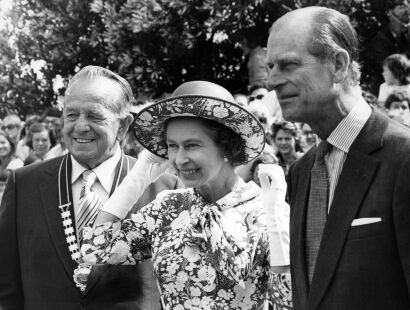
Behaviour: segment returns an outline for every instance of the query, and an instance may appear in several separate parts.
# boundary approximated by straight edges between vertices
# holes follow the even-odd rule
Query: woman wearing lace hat
[[[154,170],[162,171],[166,164],[152,164],[152,155],[145,154],[116,192],[99,213],[93,227],[84,229],[82,252],[84,261],[93,264],[133,264],[148,258],[152,259],[164,309],[261,309],[266,305],[268,294],[279,310],[291,308],[288,248],[288,208],[284,201],[286,185],[281,167],[269,165],[259,168],[263,191],[253,182],[246,183],[234,173],[234,166],[251,161],[263,151],[264,133],[261,125],[252,114],[236,104],[231,94],[221,86],[206,81],[192,81],[183,84],[175,90],[171,97],[153,104],[140,111],[134,121],[135,134],[142,145],[152,153],[165,159],[178,174],[187,188],[161,192],[154,201],[144,207],[130,219],[121,221],[143,189],[141,185],[149,178],[153,179]]]

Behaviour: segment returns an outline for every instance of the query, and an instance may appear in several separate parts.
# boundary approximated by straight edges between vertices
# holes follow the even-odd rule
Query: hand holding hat
[[[153,182],[170,167],[168,160],[162,158],[153,154],[147,150],[144,150],[139,153],[138,160],[112,195],[105,203],[101,210],[112,214],[121,219],[125,218],[129,211],[142,195],[149,184]]]

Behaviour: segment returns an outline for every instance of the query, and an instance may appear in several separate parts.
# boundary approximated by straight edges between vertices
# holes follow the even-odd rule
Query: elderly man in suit
[[[82,242],[78,237],[83,226],[91,220],[131,168],[138,166],[134,159],[123,154],[120,145],[133,119],[129,112],[133,96],[130,86],[123,78],[104,68],[89,66],[79,71],[69,83],[64,100],[63,135],[69,154],[38,164],[25,167],[17,171],[11,176],[4,195],[0,211],[0,309],[144,309],[160,309],[159,296],[155,295],[156,287],[152,280],[152,266],[148,264],[137,266],[91,266],[83,262],[78,250]],[[176,177],[168,176],[164,186],[158,188],[175,188]],[[143,188],[149,184],[148,175],[142,177]],[[150,198],[143,197],[145,202],[154,198],[152,193]]]
[[[408,177],[410,170],[410,130],[368,106],[361,95],[359,84],[360,73],[357,62],[358,40],[353,28],[346,16],[334,10],[320,7],[309,7],[290,12],[275,22],[271,28],[268,45],[269,86],[276,91],[284,118],[291,121],[308,123],[322,141],[291,167],[288,176],[288,194],[291,208],[290,243],[291,268],[294,310],[368,309],[410,309],[410,184]]]

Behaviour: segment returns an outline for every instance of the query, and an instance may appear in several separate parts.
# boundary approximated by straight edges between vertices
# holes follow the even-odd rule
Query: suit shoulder
[[[410,151],[410,128],[407,127],[394,121],[390,121],[383,136],[383,145],[396,149],[399,151],[406,151],[404,152]]]
[[[33,174],[37,174],[44,171],[51,170],[49,171],[58,170],[64,156],[60,156],[62,157],[59,157],[43,161],[44,162],[35,163],[25,166],[15,170],[16,177],[21,175],[21,176]]]
[[[311,147],[306,153],[300,155],[300,156],[291,166],[292,170],[299,170],[297,169],[304,166],[315,157],[315,147]]]

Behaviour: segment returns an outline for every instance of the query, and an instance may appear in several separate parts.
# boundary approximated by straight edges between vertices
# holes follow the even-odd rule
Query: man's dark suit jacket
[[[91,309],[139,309],[143,310],[160,309],[159,295],[153,277],[151,260],[136,266],[94,266],[83,294],[73,281],[73,272],[77,265],[71,258],[65,238],[59,207],[58,182],[58,172],[62,157],[41,163],[28,166],[18,170],[11,176],[5,191],[0,211],[0,309],[66,310]],[[158,182],[162,184],[157,188],[164,189],[174,189],[178,178],[168,175],[161,178]],[[155,191],[151,190],[148,197],[144,194],[143,199],[148,202],[155,198]],[[127,157],[131,166],[135,163],[135,158]]]
[[[291,167],[288,177],[288,186],[291,211],[290,232],[290,250],[294,310],[337,310],[365,310],[410,309],[409,291],[410,283],[410,130],[386,117],[379,112],[373,111],[370,117],[349,151],[338,182],[325,226],[312,283],[309,288],[306,271],[305,248],[306,213],[309,193],[310,173],[314,160],[316,149],[311,150]],[[359,226],[351,226],[353,219],[381,217],[381,222]]]

